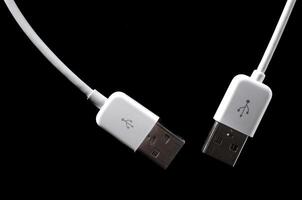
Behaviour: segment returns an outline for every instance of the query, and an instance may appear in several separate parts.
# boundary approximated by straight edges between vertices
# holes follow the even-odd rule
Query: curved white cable
[[[21,28],[28,37],[32,42],[39,50],[57,69],[70,81],[85,94],[88,98],[92,95],[94,90],[92,89],[84,82],[77,76],[58,58],[48,47],[41,39],[33,29],[29,23],[27,21],[19,9],[14,0],[4,0],[9,10]]]
[[[277,25],[272,36],[264,54],[259,65],[258,66],[257,71],[258,71],[264,74],[268,66],[276,48],[282,35],[284,30],[292,11],[295,4],[296,0],[287,0],[286,4],[281,15]]]

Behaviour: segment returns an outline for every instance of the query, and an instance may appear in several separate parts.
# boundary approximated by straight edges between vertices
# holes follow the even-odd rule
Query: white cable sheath
[[[268,66],[276,48],[278,44],[284,30],[292,11],[295,4],[296,0],[287,0],[287,1],[282,13],[277,25],[272,36],[264,54],[260,63],[257,69],[259,72],[264,74]]]
[[[27,21],[19,9],[14,0],[4,0],[9,10],[21,28],[28,37],[32,42],[39,50],[57,69],[70,81],[88,97],[95,92],[90,87],[71,71],[47,46],[36,33],[31,26]],[[105,100],[105,97],[101,99]]]

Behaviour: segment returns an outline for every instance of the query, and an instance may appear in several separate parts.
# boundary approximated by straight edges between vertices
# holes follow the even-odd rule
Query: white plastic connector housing
[[[135,151],[137,150],[147,136],[158,121],[159,117],[131,98],[125,94],[121,92],[115,92],[108,98],[97,114],[96,121],[98,125],[106,130],[123,143],[125,144]]]
[[[232,128],[248,136],[253,137],[256,130],[265,112],[270,101],[272,96],[272,92],[270,88],[263,83],[259,82],[252,78],[245,75],[237,75],[232,81],[219,106],[214,117],[214,120]]]

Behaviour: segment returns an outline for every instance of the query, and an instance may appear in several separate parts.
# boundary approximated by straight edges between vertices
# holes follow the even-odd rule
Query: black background
[[[49,47],[78,75],[86,82],[107,96],[116,91],[123,91],[149,109],[161,117],[161,122],[169,129],[186,140],[186,144],[168,169],[163,170],[144,157],[132,151],[96,125],[95,118],[97,111],[74,86],[58,73],[31,43],[16,24],[3,2],[0,3],[1,45],[2,125],[2,163],[5,167],[3,174],[9,177],[5,183],[9,186],[30,186],[30,191],[45,189],[52,192],[85,186],[93,186],[101,197],[107,189],[115,189],[111,195],[123,194],[127,197],[140,196],[135,191],[142,191],[143,195],[156,198],[165,195],[175,194],[201,198],[206,194],[228,198],[242,197],[237,191],[254,194],[255,189],[262,189],[269,192],[283,192],[285,186],[294,186],[295,180],[301,180],[298,164],[301,160],[299,134],[301,134],[299,121],[301,84],[299,77],[301,62],[301,2],[297,3],[278,47],[266,74],[265,84],[269,85],[274,93],[272,101],[253,139],[249,139],[235,168],[230,167],[202,154],[201,148],[213,123],[213,116],[233,76],[241,73],[249,75],[256,68],[267,45],[284,5],[285,1],[277,0],[174,2],[114,2],[45,0],[41,1],[27,1],[21,0],[17,2],[25,16]]]

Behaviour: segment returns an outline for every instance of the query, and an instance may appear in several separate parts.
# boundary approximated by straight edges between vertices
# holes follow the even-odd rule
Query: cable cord
[[[264,74],[276,49],[277,46],[282,35],[289,18],[294,7],[296,0],[287,0],[286,4],[280,17],[276,27],[268,45],[263,56],[259,65],[258,66],[257,71]]]
[[[4,0],[8,8],[15,19],[24,32],[32,42],[49,61],[69,80],[87,96],[96,106],[100,108],[107,98],[95,90],[92,89],[84,82],[77,76],[56,56],[41,39],[32,28],[23,15],[16,4],[14,0]],[[251,77],[261,82],[265,79],[265,72],[269,64],[272,57],[281,37],[290,15],[292,11],[295,4],[296,0],[287,0],[286,4],[270,41],[256,71],[255,69]]]
[[[18,24],[27,36],[31,41],[38,49],[54,66],[59,71],[71,82],[81,91],[88,97],[93,93],[93,89],[92,89],[76,75],[53,53],[37,34],[25,18],[16,4],[14,0],[4,0],[9,10]]]

